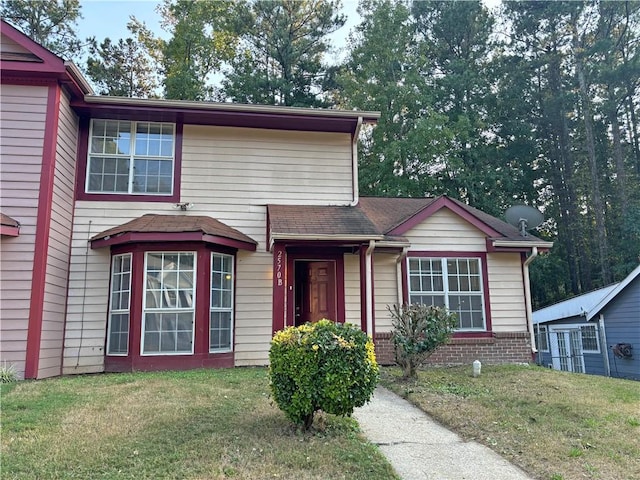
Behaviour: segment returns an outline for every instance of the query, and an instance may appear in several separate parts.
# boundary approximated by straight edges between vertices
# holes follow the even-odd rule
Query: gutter
[[[528,329],[530,333],[530,337],[532,353],[533,354],[537,353],[535,334],[533,327],[532,314],[531,295],[529,275],[529,266],[538,255],[538,250],[536,246],[532,246],[531,255],[526,259],[523,265],[523,270],[525,294],[526,316]]]
[[[90,85],[87,81],[78,67],[71,61],[65,61],[64,64],[66,70],[69,75],[73,80],[80,88],[86,99],[86,95],[95,95],[95,93]]]
[[[373,329],[373,308],[372,293],[373,289],[372,274],[372,255],[376,245],[375,240],[370,240],[369,245],[365,253],[365,284],[366,306],[366,323],[367,333],[372,339],[374,334]]]
[[[360,132],[363,122],[363,117],[359,116],[357,122],[356,127],[352,139],[352,179],[353,199],[349,206],[356,206],[359,201],[358,169],[358,140]]]
[[[406,259],[408,252],[409,247],[404,246],[401,253],[398,257],[396,261],[396,269],[397,291],[397,297],[398,305],[403,305],[404,301],[403,295],[402,280],[403,280],[401,264]]]
[[[608,355],[608,351],[606,333],[605,325],[604,320],[604,315],[600,313],[598,322],[600,338],[600,344],[606,375],[607,377],[611,377],[611,370],[610,363]]]
[[[553,242],[549,242],[540,240],[536,241],[530,241],[508,240],[493,240],[492,243],[494,247],[521,247],[534,248],[549,249],[553,247]]]
[[[147,99],[91,95],[85,95],[84,100],[86,104],[94,104],[165,108],[169,107],[182,108],[192,108],[196,110],[219,111],[272,114],[277,115],[296,115],[310,117],[318,117],[344,119],[355,119],[375,123],[380,116],[380,112],[372,111],[362,111],[340,110],[320,109],[297,107],[273,106],[216,102],[208,102],[181,100]]]

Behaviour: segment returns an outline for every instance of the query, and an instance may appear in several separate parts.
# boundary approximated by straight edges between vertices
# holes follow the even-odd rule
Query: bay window
[[[111,291],[111,298],[109,310],[109,327],[107,337],[107,353],[110,355],[127,355],[128,351],[130,310],[131,276],[131,254],[113,255],[112,262]]]
[[[211,352],[222,351],[230,351],[232,347],[233,317],[233,257],[230,255],[215,253],[211,253],[211,287],[210,310],[210,325],[209,348]]]
[[[425,257],[413,257],[408,259],[408,270],[409,302],[444,307],[457,314],[458,320],[457,331],[486,331],[486,322],[484,298],[482,268],[480,258],[447,258]]]
[[[145,268],[142,345],[142,354],[152,354],[193,353],[194,318],[195,312],[195,252],[148,252],[145,256]]]

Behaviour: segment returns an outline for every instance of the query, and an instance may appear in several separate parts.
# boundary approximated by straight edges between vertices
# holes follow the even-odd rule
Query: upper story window
[[[174,182],[175,136],[175,125],[171,123],[143,122],[97,119],[93,119],[91,123],[89,144],[86,193],[97,193],[153,195],[172,195]]]
[[[469,331],[486,329],[482,271],[479,258],[409,258],[409,303],[420,303],[428,305],[443,306],[456,313],[458,318],[458,330],[465,330]]]

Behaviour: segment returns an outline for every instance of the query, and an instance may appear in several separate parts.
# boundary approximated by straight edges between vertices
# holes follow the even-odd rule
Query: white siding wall
[[[0,35],[0,52],[16,53],[25,54],[30,54],[30,52],[6,36],[4,35]]]
[[[38,378],[59,375],[61,371],[61,359],[64,337],[64,325],[67,295],[71,233],[72,229],[78,122],[77,117],[70,107],[68,98],[63,93],[61,97],[56,154],[48,253],[45,284],[40,355]]]
[[[522,332],[527,330],[525,308],[523,279],[519,253],[508,253],[496,252],[487,254],[487,267],[492,319],[492,330],[499,332]],[[446,208],[440,210],[405,234],[411,242],[410,251],[441,251],[486,252],[486,237],[482,232]],[[388,331],[389,325],[380,324],[381,317],[376,316],[378,331]],[[376,266],[376,280],[382,275],[383,267]],[[377,311],[381,308],[376,297]],[[391,263],[386,270],[391,271]]]
[[[0,203],[2,212],[19,221],[21,225],[19,237],[1,237],[0,274],[0,315],[1,319],[0,346],[2,360],[15,365],[20,376],[24,375],[25,356],[33,265],[39,189],[48,87],[17,86],[4,84],[0,90]]]
[[[399,254],[376,253],[374,256],[374,272],[375,284],[374,288],[375,298],[375,310],[376,332],[386,332],[391,330],[391,318],[387,306],[398,303],[398,295],[396,267],[396,261]]]
[[[344,254],[345,296],[345,321],[357,325],[361,325],[361,304],[360,281],[360,266],[358,254]]]
[[[89,237],[147,213],[211,216],[248,235],[259,243],[256,252],[239,252],[237,258],[235,358],[237,365],[266,364],[271,335],[272,299],[272,255],[266,251],[266,203],[327,204],[348,204],[351,200],[351,144],[349,134],[327,134],[184,125],[181,188],[181,201],[194,203],[194,208],[183,213],[173,208],[173,203],[116,202],[77,201],[75,212],[64,362],[64,373],[102,372],[108,303],[110,253],[108,249],[92,250],[87,248]]]

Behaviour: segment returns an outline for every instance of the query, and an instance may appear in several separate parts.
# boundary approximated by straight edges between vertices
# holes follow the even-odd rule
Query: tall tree
[[[164,96],[169,99],[202,100],[211,99],[213,94],[212,75],[219,73],[222,64],[231,60],[235,53],[240,26],[246,23],[246,9],[243,2],[231,0],[205,1],[194,0],[164,0],[159,10],[162,17],[162,27],[172,35],[168,40],[158,37],[143,23],[134,18],[131,24],[131,29],[141,43],[145,45],[150,55],[160,66],[163,76]]]
[[[144,98],[155,97],[158,84],[153,63],[142,43],[131,37],[126,39],[120,39],[114,43],[108,38],[98,44],[94,38],[90,39],[89,54],[86,70],[89,77],[97,87],[98,93],[104,95]]]
[[[80,0],[52,0],[44,1],[22,0],[2,0],[1,14],[3,19],[15,26],[35,41],[65,59],[73,59],[80,54],[82,47],[81,41],[77,37],[75,28],[77,20],[82,18]]]
[[[323,97],[332,82],[332,70],[323,61],[323,57],[328,51],[330,46],[328,35],[345,25],[345,17],[337,13],[341,6],[340,0],[257,0],[250,4],[250,27],[243,29],[239,51],[231,62],[221,92],[223,98],[245,103],[314,107],[328,106]]]

